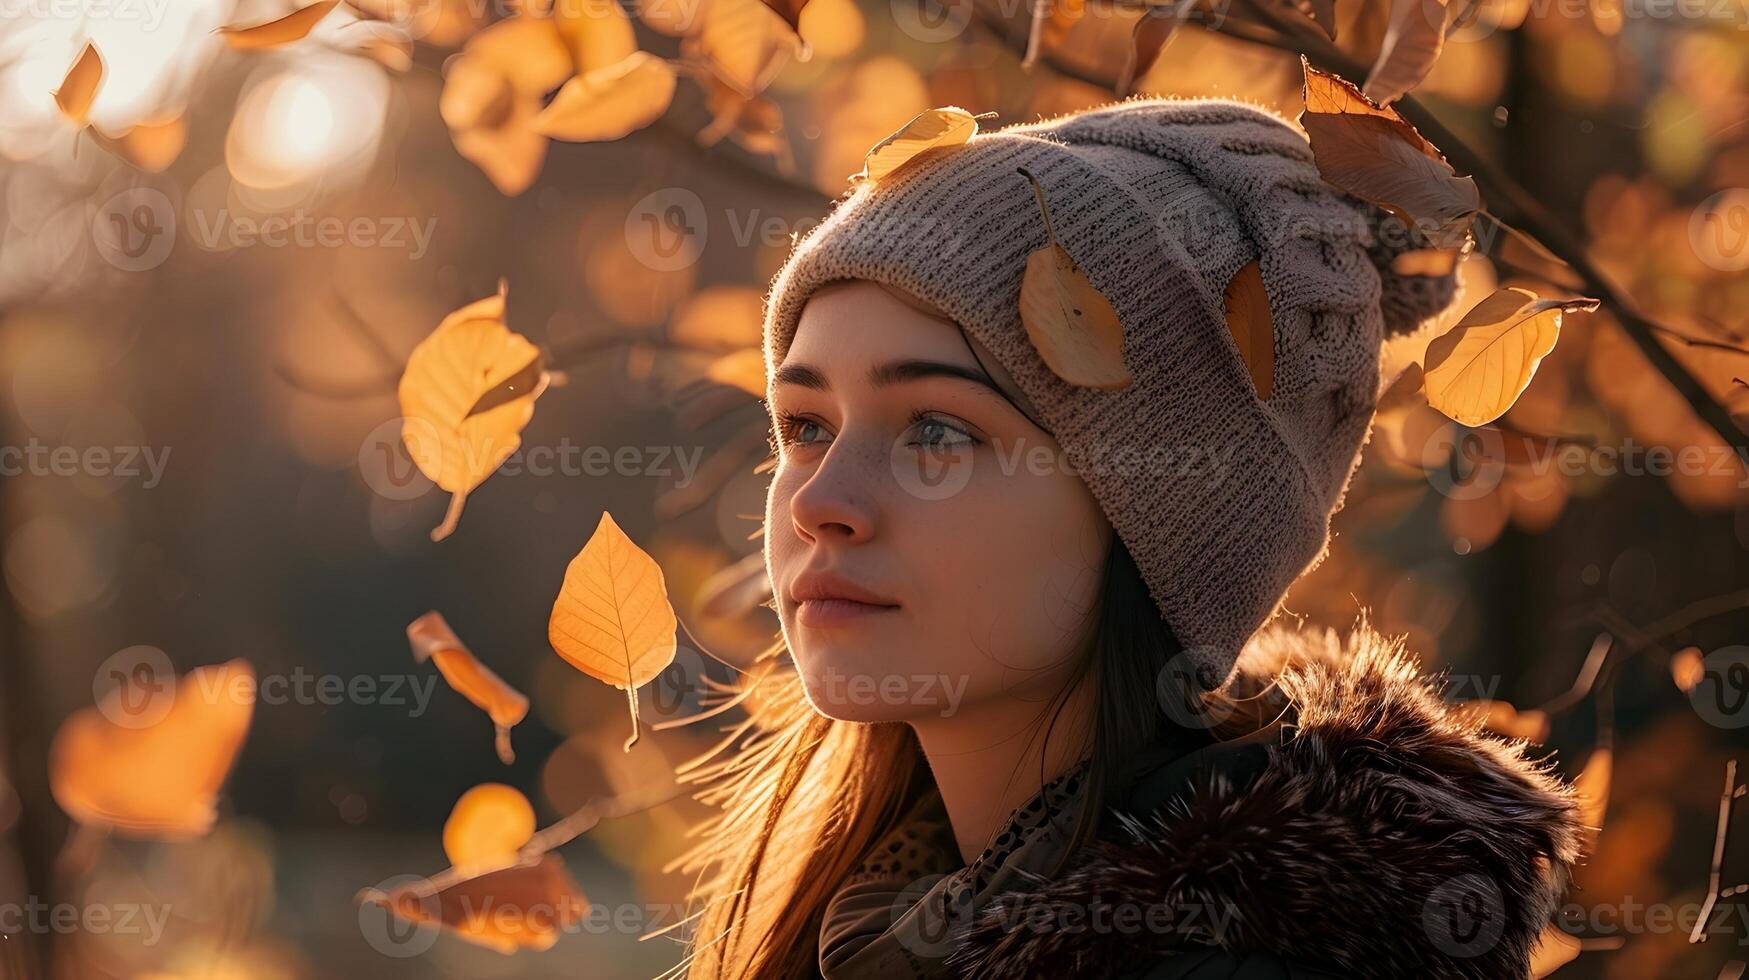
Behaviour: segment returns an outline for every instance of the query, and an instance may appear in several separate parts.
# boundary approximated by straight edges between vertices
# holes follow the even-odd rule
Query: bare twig
[[[1714,846],[1709,875],[1708,894],[1689,938],[1690,944],[1704,942],[1707,938],[1706,928],[1710,919],[1720,891],[1722,861],[1729,832],[1734,800],[1737,796],[1736,777],[1736,760],[1727,761],[1723,791],[1720,797]]]

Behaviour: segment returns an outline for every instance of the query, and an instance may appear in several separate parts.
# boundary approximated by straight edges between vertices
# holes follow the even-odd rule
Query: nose
[[[790,498],[789,509],[792,523],[799,537],[810,542],[837,540],[846,544],[867,541],[874,531],[879,471],[872,450],[857,445],[842,433],[823,456],[817,466]]]

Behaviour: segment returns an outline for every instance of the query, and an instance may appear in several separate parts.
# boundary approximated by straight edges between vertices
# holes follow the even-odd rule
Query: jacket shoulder
[[[1363,619],[1346,636],[1274,625],[1255,636],[1211,709],[1253,712],[1260,722],[1254,735],[1198,749],[1148,773],[1124,809],[1111,815],[1112,832],[1079,854],[1068,871],[1033,891],[1010,892],[981,909],[954,960],[970,976],[1014,975],[1014,971],[1115,976],[1152,962],[1147,979],[1321,977],[1314,967],[1347,977],[1441,976],[1491,978],[1526,975],[1532,951],[1563,894],[1583,837],[1577,804],[1548,762],[1529,759],[1526,745],[1482,731],[1479,717],[1452,709],[1401,644],[1378,635]],[[1029,913],[1087,922],[1086,909],[1127,905],[1141,909],[1144,928],[1019,931],[1006,925]]]

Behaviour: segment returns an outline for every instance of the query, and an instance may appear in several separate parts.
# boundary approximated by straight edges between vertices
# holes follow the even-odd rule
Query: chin
[[[864,723],[908,721],[926,717],[946,717],[958,710],[967,680],[918,666],[932,662],[917,645],[900,639],[879,643],[853,641],[846,637],[816,634],[798,637],[790,647],[808,699],[818,713],[837,720]],[[907,657],[895,658],[894,650],[906,651]]]

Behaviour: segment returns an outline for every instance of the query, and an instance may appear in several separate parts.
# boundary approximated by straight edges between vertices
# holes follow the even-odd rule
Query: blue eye
[[[913,414],[911,421],[913,437],[908,444],[925,448],[938,449],[975,445],[978,440],[963,428],[940,417],[921,411]]]
[[[777,442],[780,447],[805,445],[813,442],[815,437],[823,431],[823,427],[813,419],[779,410],[775,425]]]

